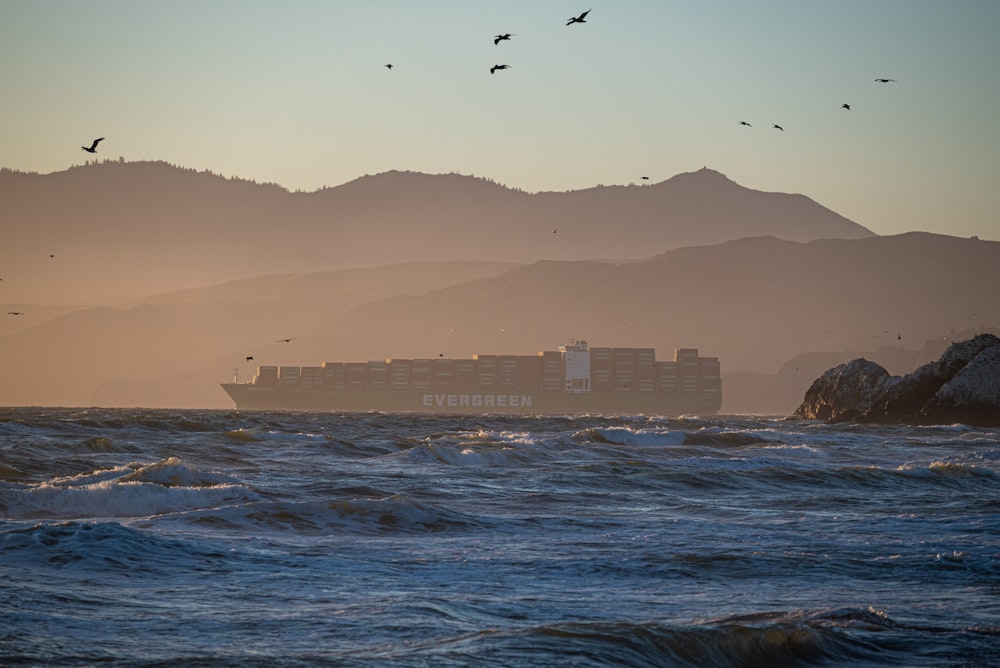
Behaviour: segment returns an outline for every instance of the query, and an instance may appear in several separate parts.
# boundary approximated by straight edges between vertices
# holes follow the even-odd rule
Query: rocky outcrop
[[[984,334],[966,341],[952,344],[938,361],[929,363],[904,376],[892,376],[881,366],[864,359],[857,359],[830,369],[811,385],[794,417],[840,422],[911,424],[946,424],[961,423],[980,426],[1000,426],[1000,338],[991,334]]]

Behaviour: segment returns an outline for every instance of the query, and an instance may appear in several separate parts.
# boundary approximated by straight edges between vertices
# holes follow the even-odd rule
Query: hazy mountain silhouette
[[[527,193],[471,176],[389,172],[309,193],[150,162],[129,163],[108,161],[44,175],[0,170],[0,202],[5,220],[5,233],[19,242],[0,246],[0,265],[19,285],[18,300],[52,302],[87,299],[119,304],[127,293],[134,297],[272,273],[301,273],[345,268],[457,259],[525,263],[541,260],[640,259],[681,246],[710,244],[750,236],[771,236],[800,242],[820,238],[861,238],[872,232],[801,195],[753,191],[708,168],[641,186],[602,186],[571,192]]]
[[[897,359],[896,374],[923,360],[919,351],[949,332],[977,329],[1000,322],[1000,243],[921,233],[894,236],[796,242],[764,237],[676,249],[639,262],[545,261],[518,266],[496,265],[476,275],[476,262],[447,269],[439,265],[388,266],[318,275],[268,276],[157,296],[125,307],[79,310],[0,338],[0,364],[6,379],[0,387],[0,404],[128,405],[194,407],[232,407],[217,384],[231,379],[233,367],[247,380],[257,364],[318,365],[325,361],[472,355],[476,353],[530,353],[553,348],[571,337],[588,339],[595,346],[655,346],[660,357],[669,357],[674,347],[695,347],[722,360],[725,383],[723,411],[791,412],[817,374],[810,371],[845,352],[879,351],[877,359]],[[370,287],[379,276],[387,277],[383,287]],[[274,341],[295,336],[289,345]]]

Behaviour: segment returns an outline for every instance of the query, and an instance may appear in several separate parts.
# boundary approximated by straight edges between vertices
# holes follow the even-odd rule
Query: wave
[[[798,666],[862,662],[871,665],[902,664],[914,649],[881,633],[899,628],[888,615],[873,608],[860,608],[817,612],[764,613],[698,621],[690,624],[620,621],[577,621],[507,629],[490,629],[452,639],[408,647],[405,654],[389,649],[375,655],[377,659],[398,660],[427,659],[440,665],[462,664],[471,656],[479,662],[502,665],[633,666],[695,667],[700,668],[742,666]]]
[[[64,519],[142,517],[255,500],[259,496],[234,478],[221,474],[201,471],[186,465],[178,458],[173,457],[151,464],[134,463],[70,476],[58,477],[42,483],[8,483],[0,485],[0,507],[7,519]]]
[[[166,537],[113,522],[69,522],[47,523],[0,532],[0,549],[5,565],[33,569],[43,564],[62,568],[72,566],[89,574],[109,569],[118,572],[126,570],[171,574],[190,568],[228,569],[232,567],[233,553],[203,547],[189,541]]]
[[[300,502],[264,501],[245,505],[199,510],[157,518],[157,526],[166,526],[171,523],[193,524],[208,529],[249,532],[258,535],[263,533],[296,534],[307,536],[339,534],[418,534],[468,530],[490,526],[491,522],[483,518],[415,500],[405,495],[394,494],[380,499],[352,499]]]
[[[572,439],[580,444],[591,443],[614,445],[643,446],[671,446],[684,444],[687,437],[686,432],[657,429],[651,429],[622,426],[612,427],[594,427],[578,431],[572,435]]]

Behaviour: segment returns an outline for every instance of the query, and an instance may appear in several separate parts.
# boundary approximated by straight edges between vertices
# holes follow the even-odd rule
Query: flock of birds
[[[566,24],[568,26],[578,23],[585,23],[587,15],[590,13],[591,9],[588,9],[577,16],[569,18]],[[494,36],[493,41],[495,45],[499,45],[501,41],[509,41],[515,35],[511,33],[502,33]],[[491,74],[495,74],[496,71],[509,69],[511,66],[507,64],[495,64],[489,70]],[[384,67],[392,71],[395,66],[391,63],[387,63]]]
[[[875,82],[884,84],[889,83],[896,83],[897,80],[889,78],[874,78]],[[840,108],[849,111],[851,110],[851,105],[848,103],[843,103]],[[784,128],[778,124],[772,124],[772,128],[784,132]],[[748,122],[740,120],[738,124],[748,127],[754,127]]]

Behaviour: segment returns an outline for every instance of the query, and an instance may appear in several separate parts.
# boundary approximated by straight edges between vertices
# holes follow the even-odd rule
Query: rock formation
[[[794,417],[835,422],[910,424],[946,424],[961,423],[979,426],[1000,426],[1000,338],[991,334],[982,334],[972,339],[952,344],[938,361],[929,363],[904,376],[891,376],[882,366],[861,358],[832,368],[815,381],[807,392]]]

